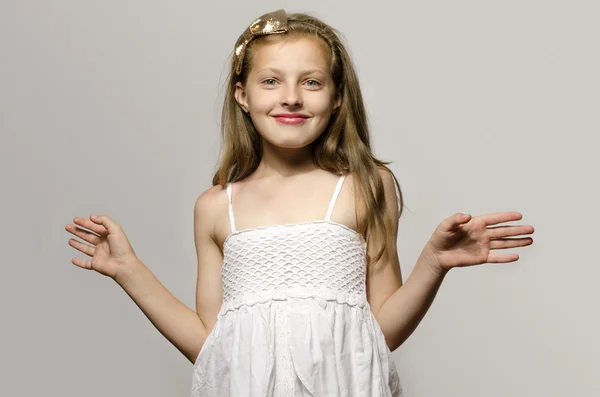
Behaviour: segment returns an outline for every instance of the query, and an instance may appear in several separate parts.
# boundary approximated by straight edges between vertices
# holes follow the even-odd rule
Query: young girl
[[[72,259],[73,264],[109,276],[122,286],[160,332],[194,364],[191,396],[402,396],[402,390],[391,353],[409,337],[426,313],[447,272],[454,267],[517,261],[519,255],[492,253],[496,250],[531,245],[532,238],[508,238],[533,233],[532,226],[490,226],[521,219],[519,212],[494,213],[475,217],[460,212],[446,219],[435,229],[404,286],[396,250],[398,221],[402,208],[402,194],[393,173],[371,151],[365,110],[354,67],[334,29],[314,17],[280,10],[258,18],[240,37],[235,47],[222,116],[223,150],[212,187],[199,196],[194,209],[195,240],[198,258],[197,311],[192,311],[170,294],[135,254],[122,228],[106,215],[77,218],[65,229],[91,245],[69,239],[70,245],[93,259]]]

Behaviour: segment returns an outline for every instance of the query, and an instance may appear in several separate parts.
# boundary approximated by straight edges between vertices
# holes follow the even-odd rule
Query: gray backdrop
[[[598,383],[600,347],[598,241],[600,86],[599,2],[591,0],[376,2],[319,0],[232,2],[109,0],[92,2],[57,0],[50,2],[2,0],[0,10],[1,235],[3,262],[0,284],[1,324],[0,352],[1,396],[186,396],[191,387],[191,364],[157,331],[123,291],[111,280],[70,264],[77,252],[66,243],[72,236],[63,229],[76,216],[107,213],[125,229],[138,255],[177,298],[194,308],[196,260],[193,238],[193,205],[199,194],[210,186],[219,147],[218,121],[227,61],[236,39],[254,17],[278,8],[314,13],[344,33],[355,61],[369,112],[376,155],[389,161],[399,179],[409,208],[401,219],[398,243],[404,280],[408,277],[420,252],[438,223],[455,212],[482,213],[517,210],[525,214],[522,223],[535,225],[534,246],[516,250],[522,258],[516,263],[452,270],[420,327],[394,354],[407,396],[600,396]]]

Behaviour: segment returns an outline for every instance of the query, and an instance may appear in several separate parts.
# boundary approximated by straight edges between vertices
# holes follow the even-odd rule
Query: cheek
[[[316,95],[309,99],[312,99],[307,104],[315,110],[313,111],[318,111],[321,113],[326,113],[331,111],[333,107],[333,100],[329,96],[325,95]]]
[[[274,94],[269,91],[265,91],[258,93],[253,93],[252,95],[248,95],[248,101],[249,107],[257,112],[261,110],[267,110],[273,107],[273,105],[277,103],[277,99]]]

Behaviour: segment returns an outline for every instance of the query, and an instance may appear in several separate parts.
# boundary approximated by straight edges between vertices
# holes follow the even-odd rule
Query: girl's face
[[[336,97],[334,84],[330,72],[330,56],[327,51],[327,45],[318,38],[285,39],[267,44],[260,44],[255,50],[245,86],[238,82],[236,86],[235,97],[240,106],[245,110],[249,110],[253,124],[264,140],[277,147],[290,148],[302,148],[316,140],[327,126],[333,110],[340,106],[342,98]]]

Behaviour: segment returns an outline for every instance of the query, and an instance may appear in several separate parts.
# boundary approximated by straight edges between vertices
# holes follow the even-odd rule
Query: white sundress
[[[394,362],[381,330],[370,309],[365,290],[366,264],[366,243],[360,234],[345,225],[334,222],[330,218],[344,179],[343,174],[338,182],[324,220],[253,228],[236,232],[231,199],[231,183],[227,187],[231,233],[225,240],[223,249],[224,261],[221,269],[223,302],[216,321],[194,364],[191,397],[401,397],[402,389]]]

